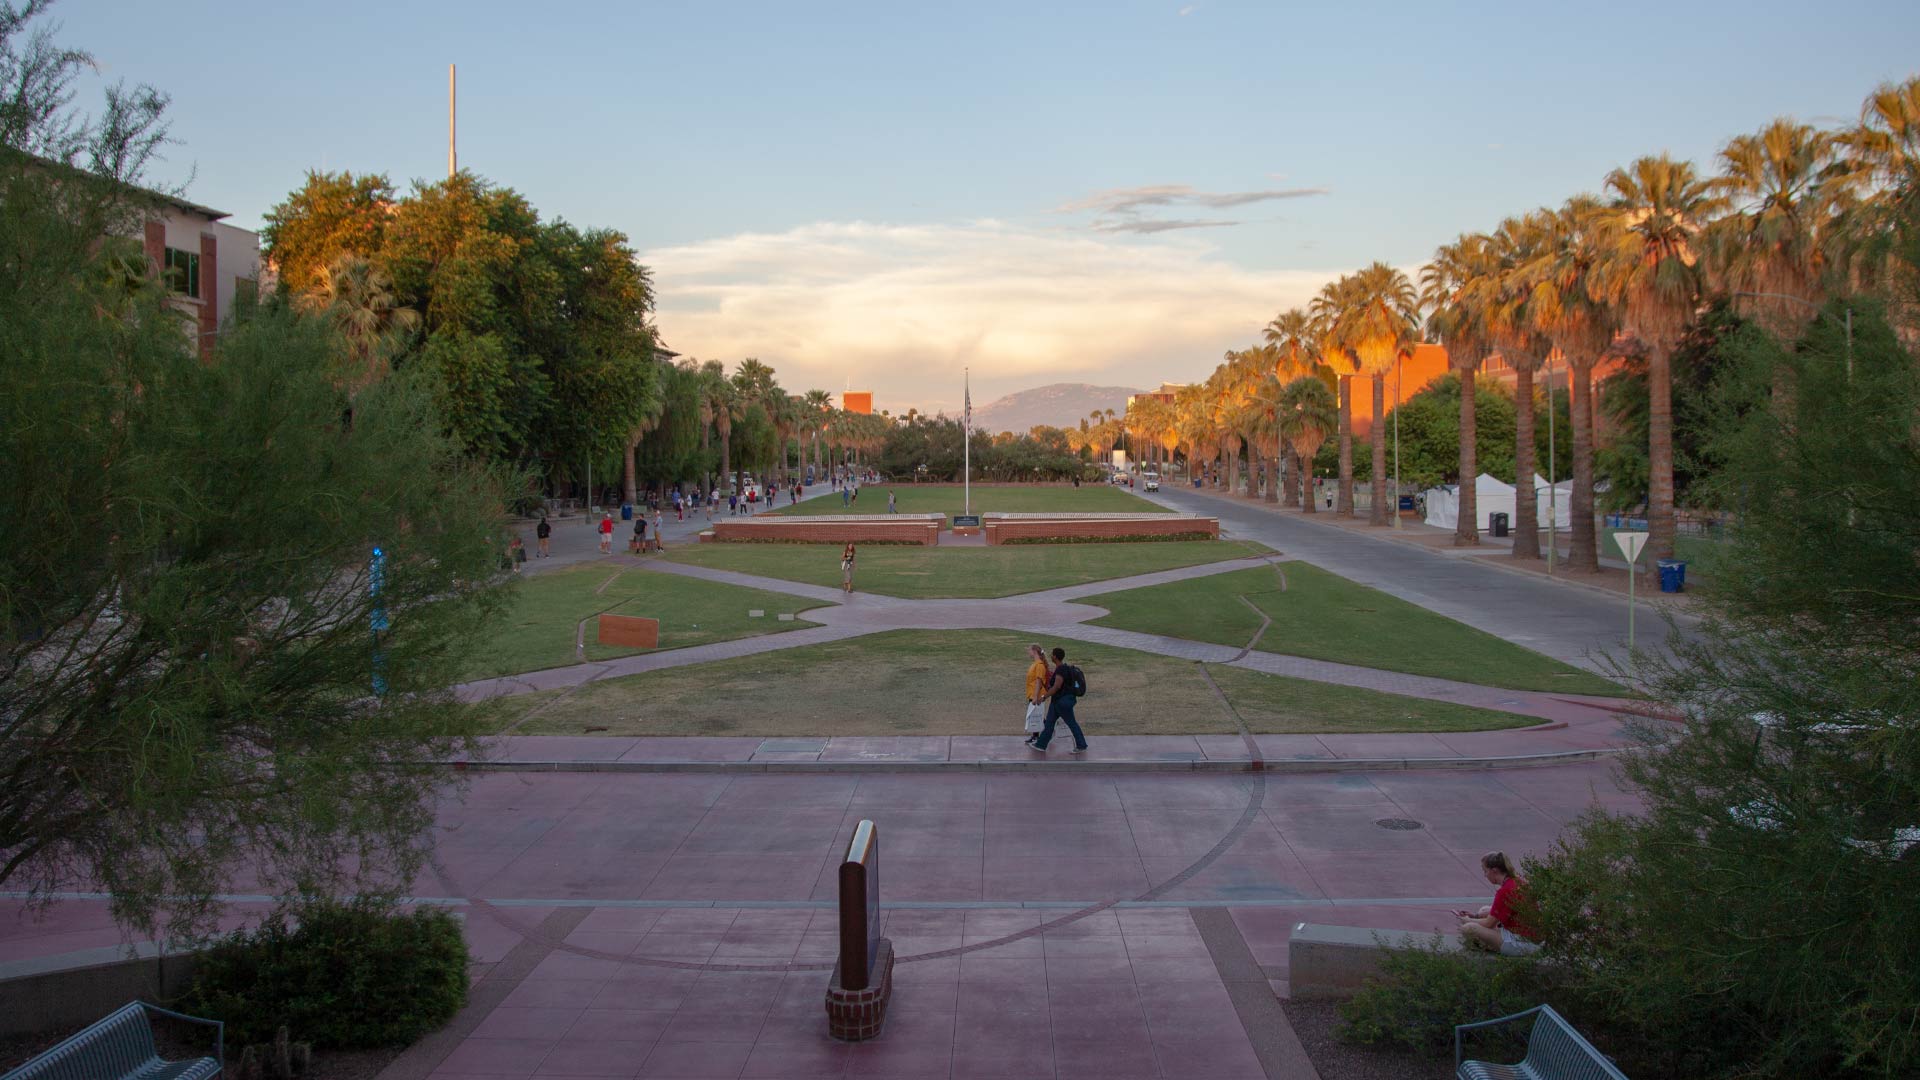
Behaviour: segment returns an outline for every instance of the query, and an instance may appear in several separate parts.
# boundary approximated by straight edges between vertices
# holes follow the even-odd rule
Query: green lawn
[[[855,589],[904,598],[979,598],[1004,596],[1237,558],[1269,551],[1261,544],[1243,541],[1175,541],[1171,542],[943,547],[862,545],[858,549]],[[674,561],[830,587],[839,587],[841,544],[711,543],[670,548],[664,557]]]
[[[578,622],[603,612],[661,619],[660,649],[670,649],[813,626],[804,620],[780,621],[777,614],[801,612],[821,604],[805,598],[653,572],[591,564],[524,576],[514,583],[514,595],[505,613],[471,661],[470,678],[480,678],[560,666],[576,662],[575,641]],[[602,646],[595,641],[595,626],[590,620],[585,633],[586,657],[596,661],[643,651]],[[756,619],[747,614],[755,608],[765,613]]]
[[[1630,691],[1607,680],[1306,563],[1290,562],[1181,582],[1090,597],[1081,602],[1106,607],[1111,613],[1094,624],[1237,646],[1245,644],[1260,626],[1259,617],[1237,598],[1243,595],[1274,622],[1259,643],[1260,650],[1515,689],[1626,696]],[[1284,572],[1287,588],[1283,593],[1277,571]]]
[[[1099,512],[1170,513],[1166,508],[1106,484],[1088,483],[1077,489],[1068,484],[1036,485],[975,485],[972,490],[972,513],[997,512]],[[840,494],[834,493],[774,512],[781,515],[870,514],[886,513],[888,492],[895,494],[899,513],[942,513],[950,518],[963,512],[963,491],[960,485],[877,484],[860,486],[857,501],[843,507]]]
[[[1723,548],[1723,542],[1701,536],[1679,535],[1675,541],[1676,557],[1688,563],[1687,576],[1690,581],[1698,577],[1711,575],[1712,561]],[[1617,533],[1646,531],[1602,527],[1597,538],[1601,557],[1624,561],[1623,555],[1612,537]],[[1637,565],[1644,569],[1649,558],[1644,551]]]
[[[554,692],[527,696],[519,711],[488,713],[503,727],[543,703],[548,706],[516,734],[819,736],[1014,734],[1021,731],[1026,638],[1008,630],[900,631],[592,683],[563,698]],[[1538,723],[1534,718],[1217,667],[1208,668],[1255,732],[1410,732],[1497,729]],[[1232,717],[1192,662],[1067,640],[1068,653],[1087,673],[1091,692],[1076,711],[1090,738],[1128,734],[1227,734],[1237,730]],[[687,686],[725,687],[720,701],[707,694],[687,693]]]

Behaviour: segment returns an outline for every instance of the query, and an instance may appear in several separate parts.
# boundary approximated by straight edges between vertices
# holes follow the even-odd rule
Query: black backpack
[[[1081,698],[1087,695],[1087,685],[1084,673],[1077,665],[1063,664],[1057,670],[1063,680],[1063,692],[1077,698]]]

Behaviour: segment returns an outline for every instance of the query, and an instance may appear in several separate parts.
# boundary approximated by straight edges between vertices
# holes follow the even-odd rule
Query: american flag
[[[971,427],[971,416],[970,387],[963,385],[963,428],[970,431]]]

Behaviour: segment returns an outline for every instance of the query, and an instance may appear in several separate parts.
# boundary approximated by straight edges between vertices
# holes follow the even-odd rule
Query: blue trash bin
[[[1679,593],[1683,591],[1686,565],[1685,561],[1674,559],[1660,559],[1657,564],[1660,582],[1660,590],[1664,593]]]
[[[621,519],[629,521],[633,519],[634,509],[632,504],[623,504],[621,510]]]

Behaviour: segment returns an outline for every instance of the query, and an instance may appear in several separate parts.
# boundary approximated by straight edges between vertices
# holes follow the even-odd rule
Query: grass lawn
[[[1258,628],[1261,620],[1237,598],[1243,595],[1274,621],[1259,644],[1260,650],[1514,689],[1623,696],[1631,692],[1617,684],[1306,563],[1292,562],[1187,581],[1090,597],[1081,602],[1108,608],[1111,614],[1095,624],[1229,645],[1242,646]],[[1283,593],[1276,569],[1284,571],[1287,587]]]
[[[1171,513],[1165,508],[1107,484],[1087,483],[1077,489],[1068,484],[1032,485],[975,485],[972,489],[972,512],[1102,512]],[[950,518],[963,512],[963,488],[958,484],[862,484],[857,502],[843,506],[839,493],[830,491],[826,496],[774,511],[781,515],[867,514],[886,513],[888,492],[894,493],[899,513],[942,513]]]
[[[1243,541],[1177,541],[1169,542],[1059,544],[982,547],[859,546],[855,584],[858,590],[905,598],[991,598],[1225,560],[1268,552],[1264,545]],[[664,557],[674,561],[836,588],[840,585],[840,544],[710,543],[671,548]]]
[[[796,613],[822,605],[805,598],[659,573],[596,565],[572,567],[521,577],[503,618],[473,657],[469,678],[479,678],[562,666],[576,661],[575,639],[577,623],[601,612],[660,619],[660,649],[671,649],[813,626],[804,620],[779,621],[778,613]],[[600,660],[644,651],[598,645],[591,621],[585,635],[587,659]],[[764,611],[763,617],[749,617],[752,608]]]
[[[714,663],[595,682],[556,702],[554,693],[528,696],[521,711],[490,714],[502,727],[539,704],[549,706],[516,734],[550,734],[774,736],[1016,734],[1021,731],[1026,637],[1009,631],[899,631]],[[1530,717],[1287,679],[1218,666],[1209,669],[1256,732],[1393,732],[1492,729],[1538,723]],[[1076,711],[1091,739],[1104,735],[1232,733],[1235,722],[1192,662],[1070,641],[1069,656],[1087,672],[1091,692]]]

